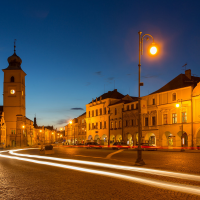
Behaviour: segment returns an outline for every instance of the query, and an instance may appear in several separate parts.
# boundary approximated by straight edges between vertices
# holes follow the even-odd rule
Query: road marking
[[[99,158],[103,159],[103,157],[95,157],[89,156],[79,155],[75,155],[73,156],[86,157],[95,158]]]
[[[131,176],[132,175],[127,175],[116,173],[98,170],[91,169],[73,166],[55,163],[52,162],[40,161],[32,159],[17,157],[9,156],[0,154],[0,157],[9,158],[18,160],[23,161],[27,161],[33,163],[51,166],[63,168],[73,170],[79,171],[87,173],[109,177],[125,180],[125,181],[136,182],[140,184],[148,185],[149,186],[156,187],[164,189],[171,190],[179,192],[188,193],[198,195],[200,195],[200,187],[193,186],[189,185],[183,185],[175,183],[170,183],[158,180],[151,180],[143,177],[143,178]]]
[[[125,150],[122,149],[120,150],[119,150],[108,155],[107,155],[106,159],[110,159],[113,155],[121,152]]]

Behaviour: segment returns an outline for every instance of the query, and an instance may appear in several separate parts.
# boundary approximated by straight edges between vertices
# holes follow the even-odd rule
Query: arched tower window
[[[12,76],[10,80],[10,82],[14,82],[14,77]]]

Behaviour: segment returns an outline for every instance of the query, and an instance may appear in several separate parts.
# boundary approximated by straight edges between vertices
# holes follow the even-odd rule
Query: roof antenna
[[[16,45],[15,47],[16,41],[16,39],[14,39],[14,54],[16,54],[16,49],[15,51]]]
[[[186,70],[187,62],[186,64],[181,67],[185,67],[185,72]]]

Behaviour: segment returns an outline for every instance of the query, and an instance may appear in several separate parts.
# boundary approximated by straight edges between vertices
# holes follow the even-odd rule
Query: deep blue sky
[[[186,1],[182,0],[156,1],[114,0],[58,0],[10,1],[1,1],[0,12],[0,66],[2,70],[8,66],[7,59],[13,52],[13,43],[16,38],[16,54],[22,58],[22,69],[27,73],[26,80],[26,116],[33,120],[36,113],[38,125],[53,125],[58,128],[63,127],[67,122],[85,112],[85,105],[95,98],[106,92],[117,88],[122,94],[138,95],[138,30],[152,35],[156,43],[159,43],[161,52],[158,56],[150,59],[146,53],[147,47],[151,42],[144,42],[144,54],[142,58],[141,74],[144,85],[141,89],[141,95],[146,95],[158,89],[185,70],[182,66],[187,63],[187,69],[191,69],[193,74],[200,76],[200,28],[199,24],[200,16],[199,9],[200,5],[199,1]],[[0,93],[3,94],[3,71],[1,74]],[[3,96],[0,102],[3,105]]]

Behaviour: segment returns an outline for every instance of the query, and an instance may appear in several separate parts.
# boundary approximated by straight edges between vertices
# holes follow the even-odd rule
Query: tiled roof
[[[122,103],[127,104],[133,102],[138,101],[138,97],[134,97],[132,101],[130,100],[121,100],[110,105],[111,106],[116,105]]]
[[[108,92],[103,94],[102,96],[101,94],[102,100],[105,99],[110,98],[117,99],[121,99],[125,96],[124,95],[118,92],[117,89],[112,90],[114,91],[108,91]],[[100,95],[97,99],[98,102],[100,99]],[[96,101],[96,98],[93,100]],[[91,101],[90,103],[92,103]]]
[[[77,117],[80,117],[86,114],[86,112],[85,112],[79,116]]]
[[[171,90],[175,90],[176,89],[190,86],[194,86],[194,87],[196,86],[199,81],[200,83],[200,77],[191,76],[191,80],[184,74],[180,74],[168,83],[158,90],[150,94],[152,94],[159,93]]]

